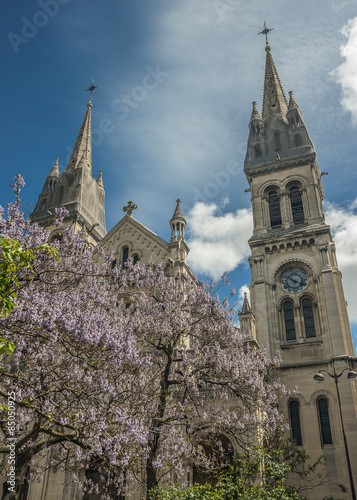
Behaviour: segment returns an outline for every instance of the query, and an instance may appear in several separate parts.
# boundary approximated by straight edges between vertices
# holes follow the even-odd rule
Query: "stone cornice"
[[[278,160],[275,154],[268,157],[259,158],[259,164],[257,161],[251,162],[246,161],[244,171],[247,177],[254,177],[268,173],[276,171],[289,169],[302,166],[308,164],[313,164],[316,159],[316,152],[310,152],[302,156],[301,154],[286,158],[279,156]]]

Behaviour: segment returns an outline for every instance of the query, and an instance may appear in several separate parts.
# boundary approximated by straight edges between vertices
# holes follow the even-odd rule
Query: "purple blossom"
[[[10,317],[0,317],[0,326],[5,338],[15,343],[13,357],[3,357],[0,375],[0,393],[3,405],[9,392],[16,391],[17,436],[19,440],[17,477],[22,481],[30,464],[32,481],[41,477],[47,460],[32,460],[33,452],[38,459],[51,449],[51,466],[72,472],[75,481],[79,481],[79,471],[96,466],[103,483],[103,499],[113,485],[119,490],[140,480],[136,471],[144,471],[148,489],[167,479],[170,473],[183,478],[188,461],[212,471],[216,464],[205,454],[203,445],[213,446],[222,434],[232,436],[237,444],[254,446],[262,430],[267,441],[282,422],[276,407],[277,395],[282,389],[278,383],[267,383],[268,374],[280,360],[269,360],[265,351],[249,344],[250,337],[236,329],[232,321],[234,313],[227,299],[221,303],[217,294],[220,283],[200,284],[184,274],[166,278],[163,265],[134,265],[130,260],[125,270],[111,267],[112,257],[87,245],[80,235],[72,234],[72,227],[62,230],[62,238],[55,243],[59,253],[59,260],[38,248],[50,239],[50,231],[26,220],[17,202],[7,206],[7,214],[0,218],[1,234],[17,240],[35,254],[32,270],[24,269],[20,271],[17,307]],[[6,451],[6,419],[0,414],[0,436],[2,451]],[[22,176],[16,176],[15,185],[17,195],[23,184]],[[56,211],[55,225],[60,223],[66,212]],[[89,482],[82,489],[93,490],[96,486]],[[132,306],[124,306],[129,298]]]
[[[14,190],[15,194],[19,194],[21,190],[25,185],[25,183],[24,179],[20,174],[16,174],[14,178],[14,184],[9,184],[10,188]]]

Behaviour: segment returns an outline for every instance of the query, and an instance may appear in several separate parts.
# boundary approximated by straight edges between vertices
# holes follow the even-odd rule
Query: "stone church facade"
[[[267,40],[263,104],[261,116],[254,101],[249,126],[249,134],[244,168],[251,195],[254,229],[249,242],[251,253],[249,260],[251,268],[250,305],[246,296],[239,314],[241,328],[249,330],[260,345],[267,345],[271,356],[281,353],[280,379],[290,391],[299,386],[299,392],[280,401],[280,408],[290,426],[291,437],[315,460],[323,454],[325,458],[323,483],[311,489],[308,483],[297,484],[308,498],[320,499],[331,494],[335,499],[354,500],[353,483],[357,486],[357,383],[348,379],[349,370],[357,369],[342,282],[330,229],[325,222],[322,204],[324,193],[316,152],[305,125],[302,113],[291,92],[287,102]],[[155,263],[163,262],[168,275],[177,271],[191,273],[187,263],[189,249],[185,241],[185,220],[178,200],[170,223],[171,237],[168,243],[132,217],[136,206],[130,200],[124,208],[125,215],[110,232],[106,234],[104,206],[104,192],[102,172],[96,180],[92,176],[91,139],[91,115],[92,103],[90,98],[85,117],[66,169],[60,176],[57,161],[48,175],[31,219],[43,224],[57,207],[64,206],[70,212],[64,224],[74,224],[74,230],[81,230],[89,243],[95,245],[100,242],[107,251],[114,252],[116,261],[122,264],[129,256],[144,263],[152,256]],[[65,478],[59,473],[48,471],[43,483],[30,486],[27,499],[81,499],[77,489],[61,486]],[[313,378],[322,369],[324,379],[320,383]],[[342,412],[344,429],[341,424],[340,407]]]

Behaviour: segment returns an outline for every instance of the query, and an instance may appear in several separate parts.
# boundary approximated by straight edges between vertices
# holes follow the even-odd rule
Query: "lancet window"
[[[320,398],[317,403],[318,403],[318,412],[320,427],[322,444],[332,444],[332,438],[328,406],[328,402],[326,398]]]
[[[282,222],[281,215],[280,200],[277,191],[274,190],[269,192],[269,206],[270,224],[272,228],[282,227],[281,226]]]
[[[298,401],[294,400],[292,400],[289,404],[289,409],[290,425],[292,436],[293,441],[298,445],[302,445],[302,438],[301,429],[300,416],[299,405]]]
[[[286,339],[288,341],[292,340],[296,340],[296,334],[295,325],[293,303],[290,301],[286,301],[283,306],[284,316],[285,327]]]
[[[298,186],[292,186],[290,189],[290,194],[291,206],[293,221],[296,224],[303,223],[304,221],[304,213],[302,199],[301,192]]]

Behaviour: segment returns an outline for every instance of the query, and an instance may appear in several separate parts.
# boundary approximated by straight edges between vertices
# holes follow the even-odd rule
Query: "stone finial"
[[[244,298],[242,308],[242,313],[249,313],[251,310],[247,296],[247,292],[244,292]]]
[[[293,108],[298,108],[298,106],[293,96],[293,91],[289,91],[289,101],[288,110],[295,109]]]
[[[181,207],[181,200],[178,198],[176,201],[177,204],[173,215],[170,221],[171,231],[171,241],[184,240],[184,232],[186,224],[186,221],[183,214]]]
[[[102,169],[101,171],[100,169],[98,178],[96,182],[98,186],[104,189],[102,174]]]
[[[127,213],[125,214],[128,215],[130,217],[132,217],[132,212],[138,208],[139,207],[130,200],[128,201],[128,205],[123,207],[123,211]]]
[[[58,161],[59,163],[59,158],[57,157],[55,162],[48,176],[49,177],[54,177],[59,178],[59,168]]]
[[[175,209],[174,213],[170,222],[174,220],[178,219],[185,222],[186,223],[181,207],[181,200],[178,198],[176,201],[177,204]]]
[[[257,108],[257,102],[255,101],[252,102],[253,107],[251,116],[250,121],[257,120],[262,121],[262,119],[259,112]]]

